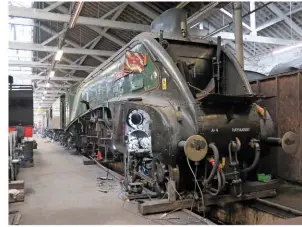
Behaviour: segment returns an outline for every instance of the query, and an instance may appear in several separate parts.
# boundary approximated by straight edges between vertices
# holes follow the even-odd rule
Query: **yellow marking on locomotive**
[[[221,163],[223,169],[225,166],[225,157],[222,157],[222,165]]]
[[[200,120],[206,120],[215,119],[219,117],[221,115],[214,114],[212,115],[200,116]]]
[[[162,90],[166,90],[167,88],[166,78],[163,78],[162,81]]]
[[[260,116],[264,117],[265,112],[264,108],[263,108],[256,104],[257,111]]]

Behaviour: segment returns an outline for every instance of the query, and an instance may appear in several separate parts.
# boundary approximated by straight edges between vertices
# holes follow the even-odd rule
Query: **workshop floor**
[[[136,207],[134,204],[125,203],[118,197],[120,189],[119,185],[115,182],[107,194],[99,191],[99,189],[108,189],[108,185],[98,186],[98,181],[96,177],[105,176],[105,172],[95,165],[83,165],[82,158],[80,155],[73,155],[58,144],[49,143],[45,143],[46,140],[37,138],[38,149],[34,151],[34,159],[35,167],[29,168],[21,169],[17,179],[25,180],[25,202],[10,204],[10,210],[17,210],[21,212],[22,217],[19,225],[24,225],[37,224],[41,225],[56,224],[66,225],[79,224],[85,225],[92,224],[100,224],[104,225],[121,224],[132,225],[139,224],[143,225],[148,224],[155,224],[157,223],[132,213],[126,210],[135,211]]]

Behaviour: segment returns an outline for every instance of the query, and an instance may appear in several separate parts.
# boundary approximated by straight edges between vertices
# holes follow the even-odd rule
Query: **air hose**
[[[254,169],[258,163],[260,158],[260,147],[258,143],[256,142],[254,142],[254,145],[253,145],[255,149],[255,156],[252,164],[248,167],[240,171],[243,172],[248,172]]]
[[[220,170],[218,170],[217,173],[218,187],[217,189],[211,188],[210,188],[209,192],[212,196],[216,196],[224,189],[226,181],[225,175],[222,169]]]
[[[210,188],[208,192],[213,196],[217,196],[220,192],[222,188],[222,182],[221,175],[219,171],[217,171],[218,189],[217,187],[217,189],[211,188]]]
[[[209,144],[209,148],[211,148],[214,154],[214,163],[213,167],[209,176],[203,183],[204,186],[208,184],[213,178],[215,174],[217,171],[219,164],[219,153],[217,147],[216,148],[215,144],[211,143]]]

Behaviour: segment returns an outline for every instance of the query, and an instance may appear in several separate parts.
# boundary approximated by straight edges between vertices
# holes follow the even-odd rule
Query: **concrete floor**
[[[54,224],[80,224],[84,225],[93,224],[100,224],[104,225],[108,224],[118,224],[137,225],[156,224],[155,222],[129,212],[127,210],[135,212],[137,208],[136,204],[125,204],[125,209],[123,206],[124,201],[118,198],[120,188],[118,183],[113,183],[113,186],[109,193],[103,193],[98,191],[99,188],[96,177],[105,176],[105,172],[95,165],[83,165],[81,156],[72,154],[59,145],[51,143],[45,143],[46,140],[37,138],[38,150],[34,150],[34,159],[35,167],[29,168],[21,169],[17,179],[25,180],[25,202],[10,204],[10,210],[19,210],[22,215],[20,225],[35,224],[43,225]],[[102,188],[107,188],[103,185]]]

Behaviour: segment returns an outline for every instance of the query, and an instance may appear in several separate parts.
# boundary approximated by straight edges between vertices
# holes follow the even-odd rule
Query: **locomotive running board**
[[[193,201],[192,199],[179,200],[172,202],[167,199],[163,199],[161,200],[157,200],[147,201],[138,204],[138,210],[142,215],[153,214],[164,212],[168,212],[174,210],[191,208]],[[276,190],[272,189],[273,190],[268,190],[248,193],[243,195],[242,197],[237,197],[228,195],[224,195],[218,196],[214,198],[209,195],[204,195],[204,202],[205,206],[215,205],[222,206],[226,204],[241,201],[249,200],[258,198],[273,197],[277,195]],[[194,201],[193,207],[197,207],[197,203]]]

